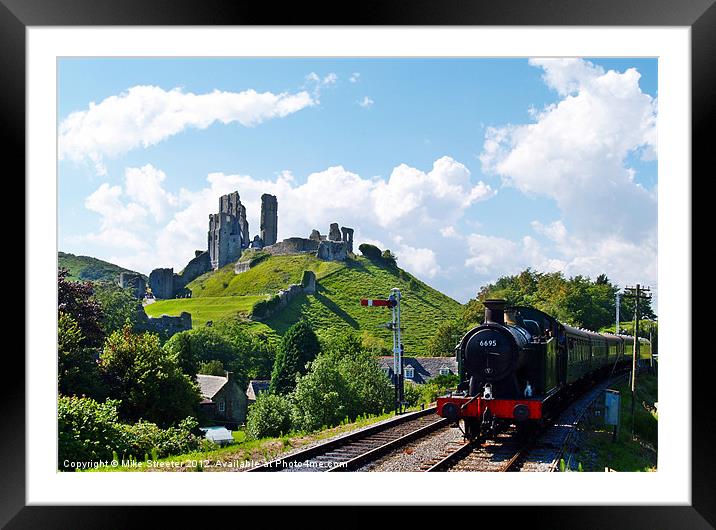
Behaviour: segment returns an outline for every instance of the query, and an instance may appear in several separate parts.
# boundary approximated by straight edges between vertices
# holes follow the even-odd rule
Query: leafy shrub
[[[409,408],[416,405],[421,402],[421,390],[418,385],[410,381],[405,380],[404,383],[404,400]]]
[[[58,469],[70,470],[69,462],[77,462],[107,460],[112,460],[113,450],[120,454],[125,453],[127,448],[122,431],[118,427],[118,415],[117,408],[121,402],[114,400],[108,400],[103,403],[99,403],[93,399],[73,396],[60,396],[58,402]]]
[[[224,376],[225,372],[222,361],[214,360],[205,363],[201,363],[197,373],[205,375]]]
[[[182,372],[177,358],[161,348],[158,336],[150,333],[135,334],[131,332],[130,326],[126,325],[123,329],[115,332],[107,338],[101,357],[101,369],[109,383],[110,397],[123,400],[119,410],[123,418],[133,420],[143,419],[155,422],[164,427],[172,424],[188,416],[194,416],[200,399],[198,389],[192,378]]]
[[[359,245],[359,249],[363,256],[371,260],[379,260],[382,256],[382,252],[379,248],[374,245],[366,243],[362,243],[364,244]]]
[[[127,424],[119,424],[120,429],[124,432],[126,441],[127,453],[137,458],[145,454],[153,454],[153,458],[160,458],[171,455],[186,453],[198,449],[203,438],[194,434],[198,425],[195,418],[185,418],[175,427],[170,427],[163,430],[153,423],[141,421],[131,425]]]
[[[364,350],[359,336],[351,332],[340,334],[332,334],[326,338],[325,349],[310,365],[308,373],[299,379],[293,395],[294,401],[295,426],[306,431],[316,430],[324,426],[334,426],[345,420],[352,421],[362,415],[379,414],[392,406],[393,391],[390,383],[379,366],[375,357],[369,352]]]
[[[291,432],[293,426],[292,419],[292,406],[289,398],[278,394],[262,393],[257,396],[256,402],[250,408],[248,412],[247,425],[247,432],[250,437],[254,439],[258,439],[266,437],[276,437]]]
[[[138,459],[150,454],[155,458],[184,453],[195,450],[200,447],[202,438],[194,434],[198,424],[194,418],[185,418],[177,426],[164,429],[159,428],[156,424],[142,421],[132,425],[120,423],[117,410],[120,404],[120,400],[110,400],[100,403],[90,398],[60,396],[58,404],[58,470],[73,470],[69,462],[84,462],[134,457]]]

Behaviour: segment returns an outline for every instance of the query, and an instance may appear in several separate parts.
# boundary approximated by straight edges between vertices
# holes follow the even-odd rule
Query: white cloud
[[[484,170],[501,176],[504,183],[530,195],[546,196],[555,200],[570,227],[577,232],[592,235],[617,232],[633,241],[644,238],[656,228],[656,203],[653,195],[633,181],[633,168],[626,167],[626,158],[633,153],[656,150],[656,100],[639,88],[640,74],[633,68],[622,73],[606,71],[587,62],[574,59],[544,59],[530,61],[544,70],[546,82],[564,96],[558,103],[549,106],[536,115],[536,121],[530,124],[488,128],[481,158]]]
[[[364,96],[363,98],[358,101],[358,103],[361,107],[366,108],[370,108],[374,104],[374,100],[367,96]]]
[[[163,221],[170,209],[178,204],[177,198],[163,189],[162,182],[167,178],[164,172],[155,168],[150,163],[140,168],[127,168],[125,172],[125,188],[127,195],[137,203],[146,206],[152,214],[156,221]]]
[[[308,92],[274,94],[270,92],[259,93],[254,90],[235,92],[215,91],[204,94],[196,94],[177,88],[168,91],[156,86],[135,86],[118,95],[111,96],[98,103],[91,102],[88,109],[71,113],[59,126],[59,158],[80,162],[91,161],[99,175],[107,174],[103,158],[118,156],[136,148],[152,146],[189,128],[204,129],[217,122],[227,124],[236,122],[249,128],[268,120],[287,116],[316,103]]]
[[[398,257],[398,262],[401,267],[422,278],[434,278],[442,270],[438,263],[436,254],[431,248],[417,248],[404,244],[400,244],[395,252]]]
[[[635,168],[627,166],[628,157],[636,154],[647,160],[656,156],[657,101],[639,88],[640,73],[632,67],[623,72],[607,71],[587,61],[575,59],[533,59],[529,63],[542,69],[544,81],[560,95],[561,99],[540,111],[532,110],[533,123],[487,128],[480,158],[484,171],[501,176],[504,185],[514,187],[528,195],[548,197],[555,201],[561,219],[546,225],[534,220],[532,227],[536,233],[546,237],[549,244],[543,248],[532,244],[532,266],[546,270],[557,265],[566,275],[581,274],[593,276],[603,272],[621,284],[636,281],[656,285],[657,207],[655,190],[647,190],[635,181]],[[469,264],[482,271],[492,271],[492,264],[522,262],[530,247],[523,242],[488,240],[476,237]]]
[[[354,73],[353,72],[349,78],[349,81],[352,83],[356,83],[359,81],[361,73],[355,72]]]

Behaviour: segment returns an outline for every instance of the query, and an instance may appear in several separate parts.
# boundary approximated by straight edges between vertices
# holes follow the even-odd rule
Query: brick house
[[[404,357],[404,375],[406,380],[410,380],[417,384],[423,384],[429,382],[429,380],[439,375],[458,374],[457,360],[453,357]],[[394,358],[390,356],[379,357],[379,363],[384,372],[387,376],[392,378]]]
[[[199,385],[202,398],[200,405],[200,416],[203,421],[232,428],[237,428],[245,422],[248,402],[246,393],[241,390],[235,380],[232,372],[225,372],[225,376],[218,376],[197,374],[196,378]]]

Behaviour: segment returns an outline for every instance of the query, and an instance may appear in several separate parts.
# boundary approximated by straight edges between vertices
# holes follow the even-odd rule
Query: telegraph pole
[[[632,426],[632,438],[635,433],[636,391],[637,377],[638,357],[640,349],[639,338],[640,308],[640,301],[643,299],[649,299],[650,295],[644,294],[650,291],[649,287],[644,287],[637,283],[636,287],[629,287],[625,288],[626,293],[623,295],[626,297],[635,298],[634,329],[634,338],[631,383],[631,404]]]

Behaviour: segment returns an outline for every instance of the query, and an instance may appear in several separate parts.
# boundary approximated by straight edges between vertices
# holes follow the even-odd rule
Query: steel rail
[[[273,472],[280,471],[292,466],[288,463],[308,461],[339,448],[400,425],[436,412],[437,407],[433,406],[420,411],[405,414],[377,424],[355,431],[346,434],[333,439],[270,461],[253,468],[247,469],[246,472]]]

